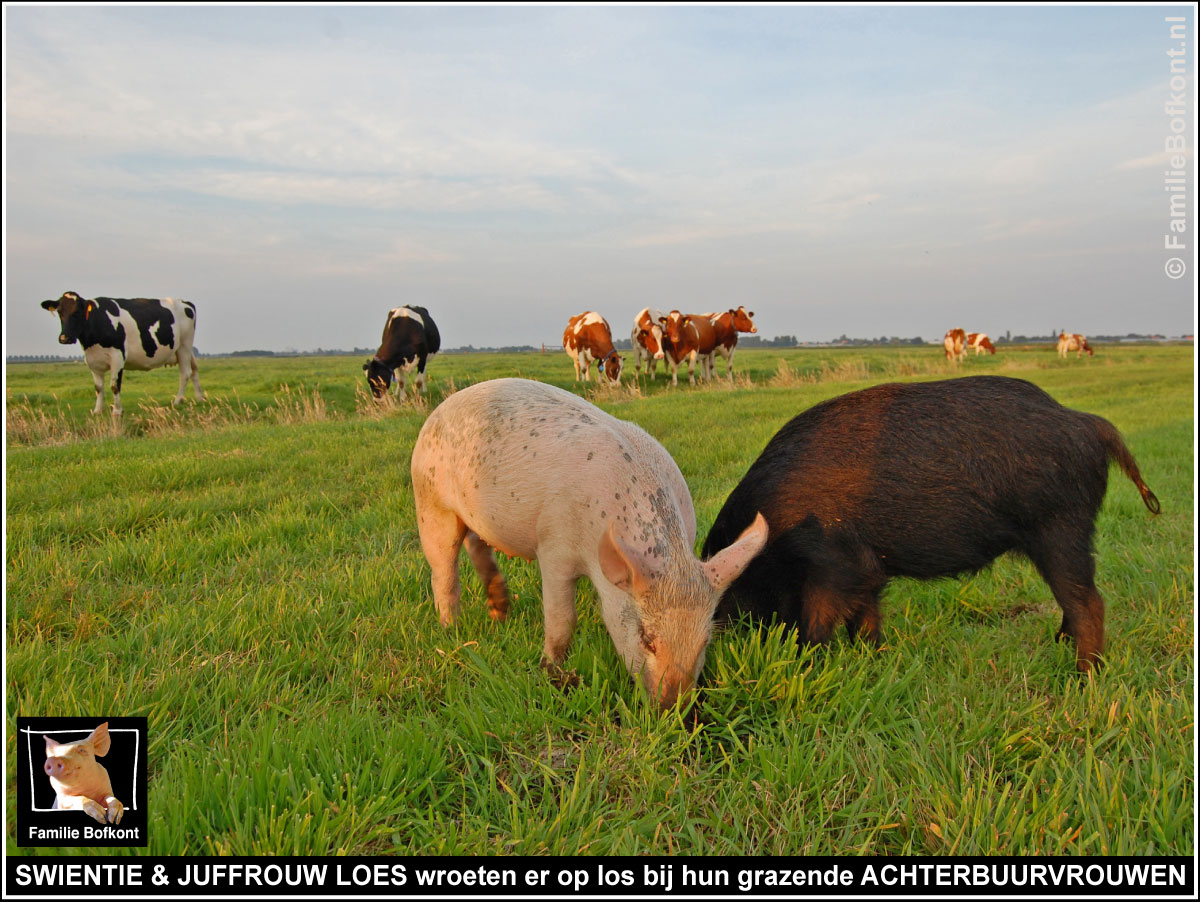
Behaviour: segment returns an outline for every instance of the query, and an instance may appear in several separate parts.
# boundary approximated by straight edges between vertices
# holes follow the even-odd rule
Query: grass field
[[[1072,648],[1052,641],[1061,616],[1049,590],[1026,561],[1006,556],[972,579],[891,583],[883,599],[885,648],[873,651],[840,636],[823,655],[800,649],[781,631],[732,627],[718,634],[707,659],[701,721],[652,711],[616,655],[583,579],[579,627],[569,659],[583,686],[564,695],[540,672],[541,622],[536,564],[501,559],[516,599],[507,623],[489,621],[481,587],[463,557],[464,613],[455,629],[439,628],[417,536],[408,473],[411,446],[429,408],[419,403],[376,405],[363,396],[360,358],[203,359],[200,377],[210,400],[171,410],[176,372],[129,373],[122,424],[88,414],[95,395],[83,363],[7,367],[7,852],[25,854],[15,843],[15,716],[100,714],[149,717],[150,854],[431,854],[1192,854],[1194,850],[1194,372],[1192,347],[1098,347],[1095,359],[1059,361],[1051,348],[1012,349],[950,369],[939,349],[739,351],[735,384],[674,388],[580,389],[612,414],[641,424],[673,454],[694,493],[701,542],[724,499],[777,428],[816,401],[879,382],[990,372],[1033,380],[1066,405],[1107,416],[1122,430],[1164,512],[1152,518],[1129,482],[1115,468],[1097,529],[1097,582],[1108,603],[1107,667],[1091,680],[1074,676]],[[432,400],[482,379],[518,374],[571,388],[571,363],[563,354],[436,356],[430,364]]]

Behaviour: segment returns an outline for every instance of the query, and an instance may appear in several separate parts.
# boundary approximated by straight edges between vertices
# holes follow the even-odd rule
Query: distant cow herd
[[[443,626],[454,624],[459,608],[459,552],[464,546],[486,590],[491,618],[504,620],[510,600],[494,551],[539,561],[545,634],[543,665],[562,686],[579,679],[562,669],[576,622],[575,582],[584,575],[595,585],[605,626],[630,673],[640,678],[651,700],[666,709],[688,698],[699,677],[715,620],[746,614],[795,626],[802,642],[825,643],[842,624],[855,637],[881,644],[880,594],[893,576],[927,579],[975,572],[1006,551],[1022,552],[1037,567],[1063,611],[1058,637],[1074,640],[1077,670],[1087,674],[1100,664],[1104,640],[1104,603],[1095,586],[1091,543],[1111,461],[1119,465],[1154,514],[1161,508],[1114,426],[1098,416],[1065,409],[1031,382],[994,376],[976,376],[928,383],[883,385],[829,399],[801,413],[780,429],[726,501],[695,560],[696,517],[686,480],[670,455],[650,434],[561,389],[525,379],[491,379],[450,395],[425,419],[410,461],[418,532],[432,575],[432,595]],[[93,298],[68,292],[41,305],[60,318],[60,344],[80,343],[96,384],[96,413],[102,410],[103,376],[111,372],[115,415],[119,415],[122,371],[179,364],[179,403],[189,380],[202,400],[194,349],[195,305],[177,300]],[[681,363],[711,380],[717,355],[725,359],[730,380],[738,334],[756,332],[752,313],[740,307],[720,313],[690,314],[644,308],[633,320],[634,375],[654,377],[660,359],[676,384]],[[394,382],[403,393],[414,370],[416,392],[426,392],[426,361],[441,348],[440,333],[427,309],[407,304],[389,311],[378,351],[362,366],[372,395],[383,398]],[[591,310],[570,318],[562,339],[578,379],[620,381],[624,365],[604,316]],[[948,361],[996,350],[987,335],[952,328],[943,340]],[[1062,333],[1057,353],[1093,353],[1082,335]]]
[[[61,345],[79,342],[93,376],[96,394],[94,413],[102,412],[104,376],[110,373],[114,417],[122,414],[120,396],[124,369],[148,370],[171,364],[179,365],[180,381],[174,404],[182,402],[189,379],[198,401],[203,399],[194,347],[196,309],[193,303],[174,299],[144,299],[85,298],[70,290],[57,299],[43,301],[41,307],[59,316]],[[741,306],[718,313],[688,314],[645,307],[635,316],[631,336],[634,377],[656,378],[659,360],[678,386],[678,368],[686,362],[690,384],[695,385],[697,364],[703,380],[712,380],[718,356],[726,361],[726,375],[732,382],[734,357],[739,333],[757,333],[753,312]],[[426,363],[441,348],[440,332],[426,307],[403,305],[389,310],[378,352],[362,366],[371,395],[381,399],[391,387],[402,396],[415,369],[415,390],[422,395],[427,391]],[[615,346],[609,321],[593,310],[570,317],[563,335],[563,349],[573,362],[576,381],[591,381],[592,365],[596,366],[597,380],[620,383],[625,363]],[[955,328],[946,332],[943,344],[947,361],[964,360],[968,352],[996,354],[996,348],[987,334]],[[1058,356],[1094,354],[1084,335],[1061,333],[1057,343]]]

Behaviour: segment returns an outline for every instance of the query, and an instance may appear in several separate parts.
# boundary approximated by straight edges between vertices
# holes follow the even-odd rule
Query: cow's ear
[[[42,308],[53,313],[56,312],[59,304],[59,300],[46,300],[40,303]]]
[[[368,371],[370,366],[370,361],[364,363],[362,369],[363,367],[364,372]]]
[[[111,739],[108,730],[107,722],[104,722],[92,732],[86,741],[90,742],[93,746],[94,752],[97,757],[102,757],[108,754],[111,743]]]

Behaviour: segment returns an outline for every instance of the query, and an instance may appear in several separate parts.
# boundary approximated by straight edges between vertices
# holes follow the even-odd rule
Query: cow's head
[[[663,332],[661,325],[653,322],[649,327],[643,327],[639,330],[637,340],[642,347],[649,353],[654,360],[662,360],[664,355],[662,346]]]
[[[735,310],[730,310],[733,326],[738,332],[757,333],[756,327],[752,320],[754,312],[747,312],[744,306],[740,306]]]
[[[621,357],[614,348],[605,358],[602,363],[604,372],[611,383],[619,383],[623,367],[623,361]]]
[[[60,335],[58,340],[60,344],[71,344],[77,342],[85,327],[86,321],[95,308],[95,303],[84,299],[72,291],[67,291],[57,300],[46,300],[41,303],[42,308],[58,315],[60,322]]]
[[[659,318],[665,338],[673,345],[682,344],[684,329],[688,319],[677,310],[672,310],[668,315]]]
[[[393,377],[393,369],[375,357],[363,364],[369,388],[375,398],[382,398],[391,384]]]

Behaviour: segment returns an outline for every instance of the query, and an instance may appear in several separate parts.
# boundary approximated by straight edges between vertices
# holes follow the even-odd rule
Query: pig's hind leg
[[[417,512],[418,528],[423,550],[432,572],[432,588],[441,626],[448,627],[453,625],[457,617],[460,605],[460,584],[458,568],[458,554],[468,530],[462,519],[455,513],[430,504],[423,504],[418,496]]]
[[[1095,563],[1091,551],[1091,531],[1070,525],[1058,525],[1040,530],[1036,542],[1028,550],[1029,556],[1049,586],[1063,612],[1062,623],[1056,635],[1058,639],[1071,638],[1076,645],[1077,669],[1083,674],[1099,667],[1104,641],[1104,603],[1094,584]]]
[[[486,590],[490,617],[495,621],[505,620],[509,609],[509,600],[506,581],[497,566],[492,547],[485,542],[473,531],[467,531],[465,541],[467,552]]]

